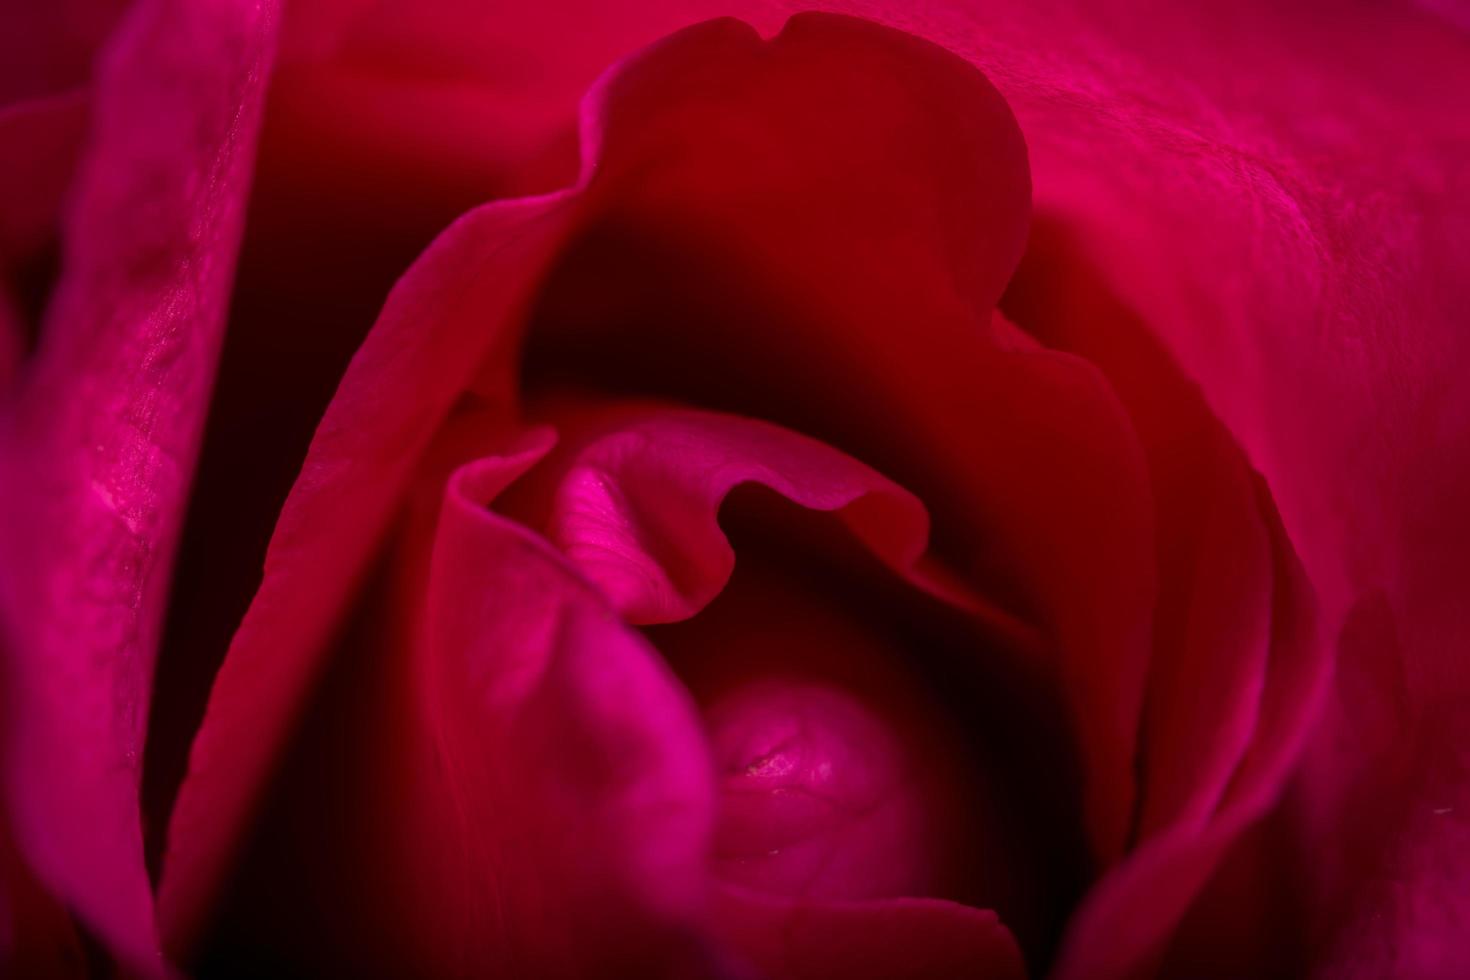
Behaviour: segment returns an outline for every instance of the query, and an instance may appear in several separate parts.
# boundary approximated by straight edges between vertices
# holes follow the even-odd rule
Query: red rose
[[[1455,18],[1401,10],[1025,10],[957,3],[819,13],[692,2],[628,11],[558,4],[512,15],[466,3],[186,3],[141,1],[121,17],[108,3],[14,13],[1,108],[0,342],[0,607],[6,804],[0,830],[0,957],[19,974],[139,973],[483,976],[1455,976],[1470,969],[1463,587],[1470,400],[1462,396],[1467,124],[1450,109],[1470,70]]]

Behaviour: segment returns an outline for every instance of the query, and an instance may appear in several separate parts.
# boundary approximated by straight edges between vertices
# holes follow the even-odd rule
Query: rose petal
[[[1415,704],[1406,672],[1401,630],[1387,595],[1369,594],[1352,608],[1341,635],[1337,671],[1324,721],[1310,747],[1292,798],[1276,822],[1294,835],[1306,828],[1329,827],[1333,830],[1301,844],[1299,887],[1309,896],[1326,896],[1311,905],[1304,926],[1320,957],[1313,976],[1365,978],[1371,976],[1454,976],[1470,968],[1470,949],[1461,926],[1467,913],[1466,813],[1470,811],[1469,701],[1451,699],[1428,710]]]
[[[1241,451],[1146,326],[1099,282],[1096,270],[1074,253],[1063,229],[1044,224],[1034,230],[1027,258],[1006,296],[1007,309],[1048,345],[1072,352],[1101,368],[1129,412],[1148,461],[1159,548],[1160,588],[1141,763],[1143,801],[1134,837],[1144,840],[1177,819],[1198,827],[1210,817],[1253,737],[1270,642],[1271,554],[1265,525],[1257,510],[1257,488]]]
[[[1465,647],[1463,513],[1470,410],[1461,382],[1470,352],[1461,329],[1470,223],[1462,162],[1470,139],[1463,114],[1446,112],[1444,94],[1470,84],[1464,40],[1403,6],[1327,11],[1249,3],[1206,13],[1117,10],[1126,37],[1082,4],[1041,24],[999,7],[948,8],[936,25],[982,64],[1008,63],[996,79],[1015,107],[1032,149],[1039,211],[1082,231],[1090,254],[1119,294],[1163,340],[1264,475],[1324,605],[1323,636],[1330,641],[1360,593],[1381,590],[1393,613],[1412,719],[1396,736],[1410,753],[1420,717],[1429,728],[1465,696],[1464,672],[1449,653]],[[1418,851],[1416,817],[1453,792],[1437,779],[1400,787],[1395,769],[1362,760],[1361,790],[1317,800],[1293,832],[1308,854],[1321,854],[1312,843],[1345,855],[1369,885],[1351,921],[1332,922],[1350,880],[1310,888],[1303,900],[1320,914],[1321,947],[1340,927],[1344,962],[1366,947],[1408,950],[1420,929],[1443,934],[1435,911],[1456,877],[1391,856]],[[1412,797],[1400,816],[1364,837],[1352,818],[1357,791],[1381,798]],[[1464,737],[1440,726],[1440,740]]]
[[[918,498],[866,466],[817,441],[758,420],[671,406],[576,402],[540,408],[537,415],[556,422],[566,447],[517,492],[537,509],[529,519],[600,588],[627,621],[641,624],[674,622],[695,615],[727,584],[736,558],[716,519],[720,506],[732,490],[744,484],[761,484],[808,509],[837,512],[844,525],[885,563],[913,583],[976,616],[1017,648],[1036,656],[1039,641],[1032,628],[968,591],[927,555],[929,516]]]
[[[917,896],[942,898],[993,911],[1028,951],[1044,956],[1089,864],[1078,809],[1077,765],[1052,678],[1017,684],[1014,665],[1035,666],[1034,657],[1012,657],[968,617],[905,582],[864,549],[835,517],[803,509],[760,488],[736,492],[721,513],[739,555],[734,575],[712,604],[684,622],[648,628],[648,634],[702,706],[719,763],[730,764],[729,750],[763,752],[761,747],[726,742],[730,723],[751,722],[750,736],[806,712],[780,692],[827,692],[854,703],[879,722],[878,730],[848,730],[834,717],[828,742],[806,725],[784,749],[813,749],[793,772],[777,767],[766,777],[721,768],[724,797],[715,842],[715,876],[726,882],[803,897],[854,898]],[[906,812],[927,825],[923,831],[889,836],[836,803],[877,790],[889,817]],[[814,796],[792,795],[780,787],[808,764],[816,764],[824,787]],[[885,744],[905,755],[904,779],[883,787]]]
[[[75,927],[64,907],[38,884],[15,849],[7,827],[0,823],[0,965],[8,976],[32,976],[52,978],[86,977],[85,960]]]
[[[491,887],[506,896],[502,924],[488,936],[483,921],[465,924],[493,954],[550,973],[616,969],[643,961],[646,970],[678,949],[679,930],[693,931],[702,919],[713,802],[713,770],[692,704],[659,656],[637,635],[619,624],[539,537],[476,506],[488,497],[484,472],[472,466],[454,477],[440,521],[424,621],[427,632],[428,717],[465,809],[460,818],[486,827],[475,835],[492,850],[485,864],[460,871],[471,891]],[[498,610],[477,597],[499,595]],[[560,937],[579,936],[570,946]]]
[[[170,941],[183,949],[195,936],[277,753],[319,672],[331,638],[419,458],[479,361],[504,358],[518,311],[565,223],[563,195],[488,207],[467,216],[442,235],[395,287],[373,332],[354,359],[316,435],[306,463],[280,519],[267,556],[263,583],[221,669],[172,819],[160,894],[161,912]],[[479,274],[488,267],[499,270],[495,277]]]
[[[1016,111],[1032,152],[1038,210],[1083,231],[1090,253],[1119,294],[1163,340],[1264,475],[1324,604],[1323,635],[1330,639],[1359,595],[1381,590],[1393,614],[1413,717],[1451,737],[1437,721],[1463,700],[1466,676],[1453,652],[1464,648],[1465,523],[1460,502],[1470,494],[1469,406],[1461,383],[1470,355],[1462,329],[1470,222],[1463,161],[1470,138],[1464,113],[1447,112],[1445,94],[1470,85],[1464,37],[1404,5],[1328,10],[1261,3],[1198,11],[1126,4],[1032,7],[939,1],[884,8],[878,16],[951,46],[991,72]],[[1347,798],[1322,798],[1295,835],[1357,855],[1384,855],[1371,888],[1362,917],[1342,933],[1345,959],[1364,943],[1404,949],[1454,877],[1395,868],[1393,855],[1415,850],[1420,827],[1406,815],[1440,807],[1425,782],[1406,789],[1417,801],[1370,840],[1356,839]],[[1365,760],[1361,778],[1385,797],[1396,793],[1394,767],[1377,771]],[[1331,887],[1313,890],[1307,901],[1326,911],[1337,904]],[[1417,724],[1400,729],[1411,753]]]
[[[340,668],[320,686],[266,806],[200,969],[246,960],[266,969],[361,973],[589,975],[628,972],[656,976],[706,956],[693,928],[703,910],[713,774],[691,705],[658,656],[619,620],[542,538],[485,508],[489,500],[547,451],[549,432],[513,440],[502,454],[461,466],[441,491],[442,507],[418,509],[395,550],[391,573],[341,641]],[[282,897],[278,882],[293,874],[302,880],[302,893]],[[421,485],[444,487],[445,476],[436,472]]]
[[[1157,964],[1169,935],[1233,841],[1277,801],[1281,787],[1310,732],[1328,677],[1328,648],[1319,641],[1315,610],[1303,573],[1278,521],[1267,524],[1272,540],[1274,590],[1271,647],[1254,739],[1234,774],[1214,816],[1202,829],[1187,822],[1176,823],[1144,843],[1092,890],[1070,924],[1055,970],[1056,977],[1126,978]],[[1263,516],[1273,515],[1263,490],[1259,490]]]
[[[945,901],[911,898],[852,903],[786,900],[725,888],[719,892],[716,919],[733,947],[743,949],[761,975],[778,980],[819,980],[823,978],[934,978],[972,977],[987,980],[1017,980],[1027,975],[1024,964],[1011,936],[992,913]]]
[[[127,0],[59,0],[43,4],[8,4],[0,9],[0,107],[16,102],[56,95],[86,84],[92,72],[95,57],[128,8]]]
[[[170,561],[210,384],[240,225],[273,22],[270,4],[141,4],[120,32],[101,71],[91,139],[66,226],[63,270],[40,351],[5,430],[3,604],[8,680],[6,786],[17,846],[47,889],[63,899],[116,957],[144,975],[160,972],[150,890],[141,854],[137,783],[153,656]]]

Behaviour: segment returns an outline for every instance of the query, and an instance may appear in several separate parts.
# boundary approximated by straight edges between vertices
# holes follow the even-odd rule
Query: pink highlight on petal
[[[705,707],[705,719],[722,782],[720,821],[715,840],[715,872],[722,880],[761,892],[817,899],[850,899],[933,894],[941,877],[947,841],[936,840],[934,824],[916,780],[927,760],[913,757],[908,747],[917,739],[900,729],[901,720],[881,717],[851,693],[810,680],[765,678],[721,695]]]
[[[848,529],[886,564],[920,588],[976,616],[999,636],[1038,657],[1041,641],[1034,629],[969,589],[928,552],[930,521],[924,505],[905,489],[861,463],[816,440],[760,420],[649,403],[580,403],[574,398],[553,398],[538,410],[571,434],[567,450],[532,478],[536,486],[519,492],[539,502],[529,519],[571,558],[631,623],[648,624],[683,620],[707,605],[729,579],[736,558],[717,521],[719,507],[736,487],[754,484],[765,486],[808,509],[836,513]]]
[[[166,973],[155,932],[153,892],[143,865],[138,792],[141,752],[162,608],[215,366],[248,187],[262,97],[273,46],[276,5],[258,0],[199,3],[141,2],[131,11],[101,61],[90,129],[63,230],[62,268],[38,349],[3,421],[0,593],[6,680],[4,784],[17,849],[45,889],[68,906],[122,968],[148,977]],[[65,125],[48,130],[58,166],[66,159]],[[50,189],[24,225],[44,226]]]
[[[461,827],[443,813],[432,818],[486,852],[481,863],[454,871],[472,891],[489,888],[502,897],[496,919],[466,922],[484,956],[512,968],[560,976],[699,955],[692,938],[703,909],[706,885],[702,862],[711,828],[712,771],[692,703],[647,642],[613,618],[597,597],[541,538],[484,508],[505,481],[505,466],[488,461],[463,468],[452,477],[438,526],[423,620],[426,644],[421,656],[426,719],[445,764]]]

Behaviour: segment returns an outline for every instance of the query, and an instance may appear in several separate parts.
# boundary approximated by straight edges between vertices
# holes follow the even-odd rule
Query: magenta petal
[[[1305,764],[1280,823],[1297,830],[1330,827],[1332,834],[1316,833],[1302,840],[1301,876],[1319,898],[1307,923],[1316,936],[1330,937],[1318,954],[1319,976],[1333,980],[1364,980],[1376,976],[1433,977],[1466,975],[1470,968],[1470,940],[1464,928],[1470,911],[1470,700],[1447,693],[1444,702],[1430,710],[1416,709],[1405,672],[1401,631],[1384,594],[1361,599],[1348,616],[1339,646],[1337,668],[1324,720],[1305,756]]]
[[[1272,542],[1274,585],[1270,652],[1253,739],[1214,814],[1202,827],[1191,821],[1179,821],[1142,844],[1092,889],[1070,923],[1056,969],[1057,978],[1098,980],[1132,977],[1158,960],[1171,933],[1224,854],[1241,833],[1277,802],[1282,786],[1309,735],[1329,676],[1329,648],[1318,638],[1315,608],[1299,563],[1291,551],[1278,520],[1269,523]],[[1269,504],[1261,490],[1262,508]]]
[[[234,640],[216,684],[173,815],[160,895],[165,928],[172,941],[185,946],[194,938],[295,717],[321,671],[331,637],[431,439],[483,360],[500,373],[502,387],[494,394],[502,415],[509,414],[508,352],[515,340],[516,318],[566,225],[567,199],[562,195],[487,206],[466,216],[444,233],[395,286],[371,335],[354,358],[314,438],[305,465],[282,512],[267,555],[264,582]]]
[[[629,621],[642,624],[672,622],[688,618],[707,605],[728,581],[736,558],[717,521],[719,507],[732,489],[745,484],[762,484],[805,508],[837,512],[845,526],[883,561],[916,584],[977,615],[1033,653],[1039,641],[1031,628],[965,590],[926,556],[930,520],[922,503],[906,490],[861,463],[820,442],[760,420],[680,408],[615,404],[589,409],[592,432],[570,436],[571,450],[532,478],[550,500],[538,524]]]
[[[64,900],[115,956],[143,975],[162,971],[139,832],[138,777],[159,618],[211,382],[241,224],[264,80],[272,46],[274,7],[268,3],[140,4],[116,38],[100,74],[90,142],[64,233],[63,269],[39,352],[6,426],[0,493],[4,494],[3,616],[8,677],[6,790],[18,848],[46,888]]]
[[[939,900],[912,898],[856,902],[830,902],[781,899],[728,888],[719,892],[716,918],[728,942],[744,951],[761,975],[776,980],[884,980],[895,977],[930,980],[966,977],[976,980],[1020,980],[1027,975],[1023,960],[1010,934],[993,913]]]
[[[349,628],[333,646],[339,668],[320,686],[265,799],[223,907],[205,946],[201,972],[248,955],[270,968],[313,975],[547,976],[661,975],[707,956],[698,926],[704,913],[714,776],[693,706],[658,655],[543,538],[485,506],[548,450],[551,432],[535,430],[499,442],[494,453],[443,474],[421,475],[406,531],[395,536],[392,567],[373,581]],[[300,884],[283,894],[283,875]]]
[[[713,816],[713,771],[693,704],[661,658],[640,635],[624,626],[540,536],[482,508],[503,482],[501,463],[469,464],[452,478],[436,536],[417,669],[424,680],[424,716],[460,812],[424,815],[440,834],[464,835],[469,847],[443,873],[461,889],[508,896],[498,916],[475,920],[472,907],[446,910],[463,924],[455,942],[471,944],[488,963],[550,975],[631,968],[637,963],[652,976],[662,956],[696,955],[693,938],[705,912],[706,862]]]
[[[1135,843],[1180,820],[1198,827],[1212,814],[1254,736],[1269,651],[1273,581],[1271,545],[1261,507],[1271,507],[1270,499],[1258,496],[1256,482],[1239,447],[1144,324],[1101,284],[1095,269],[1076,255],[1065,229],[1042,224],[1034,229],[1027,257],[1004,299],[1007,310],[1048,346],[1073,352],[1097,366],[1106,376],[1129,414],[1148,463],[1160,577],[1140,763],[1142,809],[1137,818]]]

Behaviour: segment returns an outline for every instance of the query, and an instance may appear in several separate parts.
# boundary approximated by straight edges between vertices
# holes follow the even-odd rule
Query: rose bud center
[[[774,677],[748,682],[718,696],[707,705],[706,718],[721,783],[722,803],[715,839],[716,871],[728,882],[764,892],[818,899],[851,899],[936,894],[962,861],[953,829],[957,810],[929,744],[935,732],[920,719],[833,683],[805,678]]]

